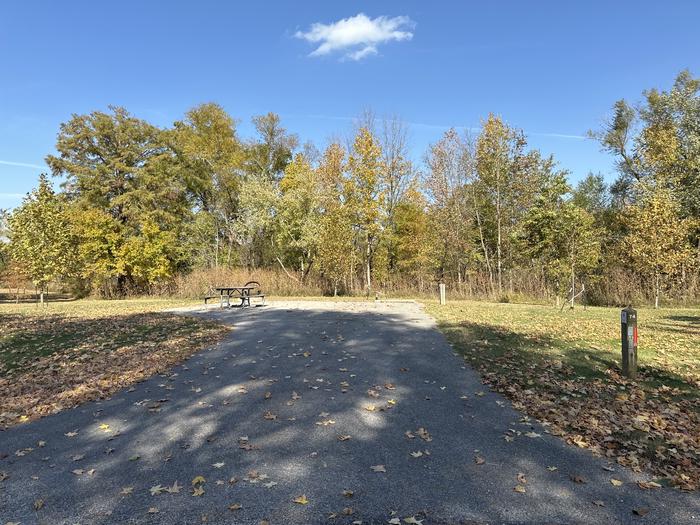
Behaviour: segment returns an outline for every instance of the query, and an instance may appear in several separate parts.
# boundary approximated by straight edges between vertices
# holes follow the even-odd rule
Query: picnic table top
[[[253,289],[258,287],[256,286],[227,286],[223,287],[216,287],[215,289],[218,291],[227,291],[244,290],[248,290]]]

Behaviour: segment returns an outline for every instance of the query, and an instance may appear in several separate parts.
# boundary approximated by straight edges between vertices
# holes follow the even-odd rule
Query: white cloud
[[[378,45],[392,41],[404,41],[412,39],[415,23],[406,16],[389,17],[381,16],[372,19],[363,13],[328,24],[313,23],[307,32],[297,31],[294,36],[319,46],[309,56],[324,56],[336,51],[344,51],[344,57],[356,61],[378,53]]]

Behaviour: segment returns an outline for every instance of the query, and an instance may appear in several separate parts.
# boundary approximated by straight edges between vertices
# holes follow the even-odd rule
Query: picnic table
[[[215,289],[220,301],[220,305],[222,308],[225,306],[231,307],[231,298],[240,300],[240,304],[236,305],[237,307],[251,306],[250,298],[261,298],[264,305],[265,297],[260,288],[260,284],[254,280],[243,285],[228,286],[216,287]],[[214,296],[205,297],[205,305],[209,298],[213,298]]]

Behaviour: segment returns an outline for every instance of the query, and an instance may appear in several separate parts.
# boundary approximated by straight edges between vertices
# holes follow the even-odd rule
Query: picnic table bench
[[[205,305],[210,300],[218,297],[222,308],[225,306],[231,307],[231,299],[240,300],[240,304],[234,306],[240,307],[251,306],[251,298],[258,298],[262,300],[261,306],[265,304],[265,294],[262,292],[260,283],[256,281],[250,281],[241,286],[226,286],[213,288],[217,294],[211,293],[204,297]]]

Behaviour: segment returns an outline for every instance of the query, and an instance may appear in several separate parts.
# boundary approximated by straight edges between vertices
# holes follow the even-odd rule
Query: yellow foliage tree
[[[650,277],[653,283],[656,309],[659,305],[659,301],[664,277],[675,274],[682,266],[691,260],[692,252],[689,240],[693,225],[692,220],[681,218],[679,204],[668,189],[658,186],[644,188],[638,202],[628,208],[626,218],[628,233],[625,239],[625,247],[638,266],[639,270]]]

